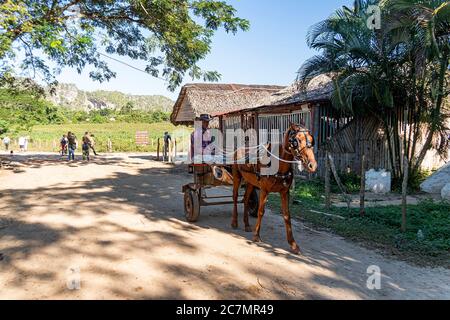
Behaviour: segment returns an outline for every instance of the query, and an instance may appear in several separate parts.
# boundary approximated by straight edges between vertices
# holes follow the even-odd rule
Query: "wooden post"
[[[409,175],[409,164],[407,156],[405,154],[404,159],[404,167],[403,169],[404,173],[404,177],[402,187],[402,225],[401,230],[402,232],[406,232],[407,224],[407,191]]]
[[[158,138],[157,145],[157,161],[160,161],[160,138]]]
[[[348,194],[347,190],[343,184],[337,172],[336,167],[334,163],[334,160],[331,154],[328,154],[328,160],[330,164],[331,170],[340,189],[347,203],[348,209],[350,209],[351,202],[351,198]]]
[[[108,153],[112,153],[112,142],[110,138],[108,138],[107,146],[108,152]]]
[[[366,167],[365,169],[366,163],[366,158],[363,141],[360,141],[361,146],[361,172],[360,193],[360,214],[362,217],[365,216],[365,197],[366,179],[365,174],[366,176]]]
[[[174,162],[173,161],[173,143],[171,140],[168,144],[168,152],[167,157],[168,157],[167,161],[170,163]]]
[[[178,140],[174,139],[174,153],[173,162],[175,162],[177,157],[177,141]]]
[[[325,202],[326,210],[330,210],[331,206],[331,185],[330,178],[331,180],[330,173],[330,169],[329,154],[327,150],[325,160]]]

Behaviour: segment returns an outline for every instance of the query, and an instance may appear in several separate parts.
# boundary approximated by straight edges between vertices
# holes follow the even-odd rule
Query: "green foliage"
[[[124,105],[126,106],[123,106],[121,110],[121,114],[126,114],[131,113],[134,109],[134,104],[132,102],[128,102]]]
[[[9,131],[10,130],[10,126],[9,122],[8,122],[4,120],[0,119],[0,135],[1,135]]]
[[[212,38],[216,30],[223,27],[226,32],[235,33],[239,30],[248,30],[249,21],[236,17],[236,10],[224,1],[204,0],[144,0],[98,1],[94,0],[72,1],[61,0],[47,1],[24,0],[20,1],[6,0],[0,3],[0,65],[0,74],[10,71],[12,64],[10,59],[19,49],[23,51],[22,67],[34,73],[39,72],[50,82],[55,72],[49,68],[48,60],[59,68],[71,67],[80,72],[88,65],[94,67],[89,76],[96,81],[106,81],[116,76],[102,57],[101,51],[147,62],[146,71],[151,75],[165,78],[169,84],[169,89],[174,90],[180,83],[187,72],[192,76],[209,80],[217,79],[218,73],[199,70],[197,63],[210,52]],[[44,53],[45,59],[33,55],[37,51]],[[96,39],[101,34],[101,39]]]
[[[361,180],[360,176],[353,172],[347,173],[348,172],[342,173],[343,172],[339,173],[339,177],[349,193],[358,193],[360,190],[360,186]],[[332,192],[339,192],[339,189],[336,181],[335,180],[334,175],[331,175],[331,180]]]
[[[432,172],[428,170],[419,170],[421,171],[414,172],[409,178],[409,188],[413,191],[418,191],[420,190],[420,186],[425,180],[431,176]]]
[[[426,201],[419,204],[408,206],[408,221],[406,233],[401,232],[402,215],[401,206],[395,206],[366,208],[366,215],[362,218],[358,209],[332,208],[329,213],[344,217],[344,220],[320,214],[311,210],[325,212],[324,201],[324,184],[320,181],[303,181],[297,184],[295,199],[299,201],[299,205],[294,205],[291,210],[293,214],[298,215],[306,221],[318,227],[326,228],[342,236],[365,243],[370,246],[383,249],[405,258],[418,262],[431,263],[450,266],[450,203]],[[279,208],[279,198],[271,198],[271,206]],[[420,230],[423,235],[423,239],[417,236]]]
[[[311,27],[307,40],[310,47],[317,50],[319,54],[305,62],[300,69],[298,80],[305,86],[318,75],[326,74],[331,75],[334,85],[332,100],[335,107],[345,114],[376,117],[383,123],[389,145],[389,154],[394,178],[400,180],[402,176],[402,146],[408,155],[417,155],[409,158],[409,166],[413,175],[417,173],[428,150],[434,148],[444,154],[448,152],[449,140],[446,132],[443,106],[449,94],[448,87],[449,83],[448,72],[450,60],[450,2],[442,0],[382,0],[357,0],[353,9],[345,7],[338,10],[329,18]],[[382,30],[372,30],[366,26],[369,18],[368,8],[372,5],[380,5],[382,12]],[[399,131],[400,121],[398,114],[404,114],[406,110],[413,114],[409,124],[412,131],[409,141],[402,141]],[[420,145],[414,142],[420,140],[423,128],[427,128],[426,142]],[[441,141],[439,146],[433,146],[433,140]]]
[[[62,112],[56,107],[41,98],[37,98],[33,95],[25,92],[14,93],[6,89],[0,89],[0,121],[4,131],[11,131],[16,132],[22,130],[30,130],[34,125],[41,124],[62,123],[67,120]]]

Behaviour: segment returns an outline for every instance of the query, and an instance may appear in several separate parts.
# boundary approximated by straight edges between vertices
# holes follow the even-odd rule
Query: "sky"
[[[250,30],[246,32],[240,32],[236,35],[228,34],[220,30],[213,39],[211,54],[198,65],[205,70],[216,70],[222,75],[220,82],[225,83],[248,84],[289,85],[295,80],[296,72],[304,61],[315,54],[306,44],[306,35],[309,27],[331,15],[334,10],[344,5],[351,6],[352,0],[226,0],[236,8],[238,16],[249,20],[251,24]],[[65,69],[57,78],[59,82],[76,84],[79,89],[90,91],[95,90],[110,90],[139,95],[163,95],[176,100],[180,87],[174,92],[168,91],[165,82],[111,60],[107,60],[112,69],[117,72],[117,77],[105,83],[100,83],[90,80],[87,70],[80,75],[75,70]],[[117,56],[117,58],[141,69],[145,69],[145,63]],[[193,82],[188,75],[183,83]]]

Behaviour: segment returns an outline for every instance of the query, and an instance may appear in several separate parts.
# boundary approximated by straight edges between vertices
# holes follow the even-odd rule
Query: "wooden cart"
[[[202,207],[225,205],[234,204],[232,192],[227,194],[213,195],[207,195],[206,190],[211,188],[231,185],[218,180],[212,171],[221,167],[212,166],[207,164],[189,165],[189,173],[194,175],[194,182],[184,186],[183,185],[185,217],[188,222],[194,222],[198,221]],[[249,206],[249,214],[254,217],[257,217],[259,201],[259,190],[255,189],[251,196]],[[239,203],[243,203],[243,196],[240,195]],[[226,168],[220,168],[223,170]]]

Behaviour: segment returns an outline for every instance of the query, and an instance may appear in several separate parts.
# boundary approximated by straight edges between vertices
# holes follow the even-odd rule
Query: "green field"
[[[61,137],[69,131],[74,132],[80,141],[86,130],[95,135],[96,149],[100,152],[107,152],[108,139],[111,139],[113,152],[155,152],[157,149],[157,144],[158,138],[162,138],[165,131],[169,131],[173,138],[177,140],[178,146],[178,150],[185,148],[190,132],[189,128],[183,127],[176,127],[169,123],[157,123],[153,124],[137,123],[109,123],[105,124],[71,124],[34,126],[30,133],[21,133],[30,137],[28,151],[38,151],[57,152],[59,149],[59,142]],[[135,135],[137,131],[147,131],[149,136],[149,146],[140,146],[136,145]],[[13,148],[17,146],[13,144]]]

